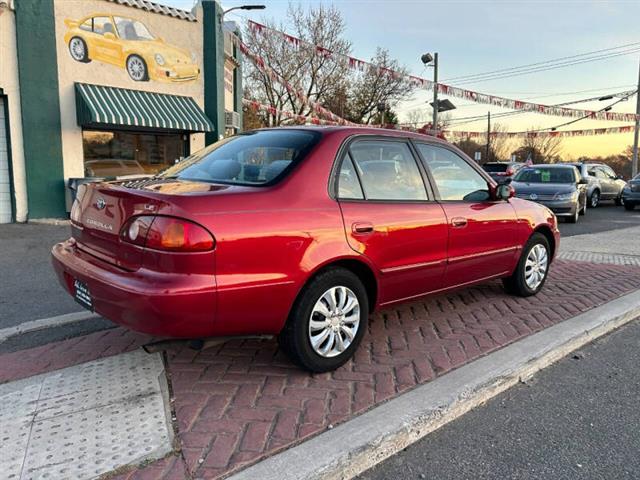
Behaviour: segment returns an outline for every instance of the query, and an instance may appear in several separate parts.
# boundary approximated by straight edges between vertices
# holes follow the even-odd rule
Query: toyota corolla
[[[251,131],[221,141],[202,150],[151,179],[88,184],[80,188],[71,213],[71,239],[52,247],[53,266],[63,287],[82,305],[121,325],[158,336],[200,339],[215,336],[277,335],[282,348],[298,365],[315,372],[333,370],[350,359],[366,331],[369,314],[376,309],[500,277],[509,292],[522,296],[534,295],[542,289],[560,240],[555,217],[546,207],[514,197],[510,185],[498,185],[460,150],[438,138],[398,131],[344,127],[298,127]]]

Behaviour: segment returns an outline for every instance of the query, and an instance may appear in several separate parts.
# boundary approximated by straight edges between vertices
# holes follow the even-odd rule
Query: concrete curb
[[[0,330],[0,343],[1,343],[14,336],[54,327],[60,326],[81,321],[95,318],[99,318],[99,315],[88,311],[80,311],[47,318],[30,321],[22,323],[16,326],[10,327]]]
[[[231,476],[231,480],[250,480],[258,478],[262,480],[329,479],[350,479],[374,466],[435,430],[562,358],[578,348],[640,316],[640,289],[507,346],[398,397],[292,448],[282,452]]]

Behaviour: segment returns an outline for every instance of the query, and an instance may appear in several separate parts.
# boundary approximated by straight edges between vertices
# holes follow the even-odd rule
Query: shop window
[[[83,146],[85,177],[110,177],[128,175],[137,175],[154,174],[172,165],[181,158],[185,156],[186,144],[182,134],[166,134],[140,133],[121,131],[99,131],[83,130]]]

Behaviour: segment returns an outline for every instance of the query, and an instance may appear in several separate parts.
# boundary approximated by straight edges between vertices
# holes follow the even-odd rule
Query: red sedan
[[[90,184],[80,189],[71,213],[72,238],[53,247],[52,261],[61,283],[82,305],[121,325],[158,336],[192,338],[277,333],[281,346],[296,363],[315,372],[333,370],[350,359],[365,333],[371,310],[499,277],[508,291],[520,296],[535,295],[543,286],[560,239],[555,217],[546,207],[516,198],[508,185],[499,186],[459,149],[437,138],[404,132],[362,128],[330,127],[253,130],[213,144],[151,179]]]

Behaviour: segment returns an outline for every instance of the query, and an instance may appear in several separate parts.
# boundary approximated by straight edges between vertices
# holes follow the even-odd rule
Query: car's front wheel
[[[73,59],[79,62],[86,63],[91,61],[88,55],[88,49],[86,43],[82,38],[75,36],[70,39],[69,44],[69,52]]]
[[[624,200],[623,199],[622,194],[621,194],[617,196],[615,200],[615,205],[617,206],[621,206],[624,204]]]
[[[507,292],[516,295],[524,297],[534,295],[540,291],[544,285],[548,275],[551,257],[551,252],[549,242],[543,234],[539,233],[534,233],[525,246],[514,273],[509,277],[503,279],[503,284]]]
[[[578,222],[579,216],[579,205],[577,205],[576,204],[574,213],[570,214],[572,215],[568,217],[565,217],[567,223],[571,223],[574,224]]]
[[[129,75],[132,80],[137,81],[149,81],[147,66],[143,58],[135,54],[128,57],[126,63],[126,68]]]
[[[280,346],[295,363],[312,372],[324,372],[336,369],[350,359],[357,348],[367,327],[369,309],[367,292],[359,278],[350,271],[342,268],[330,268],[312,279],[305,287],[296,301],[286,324],[278,338]]]

